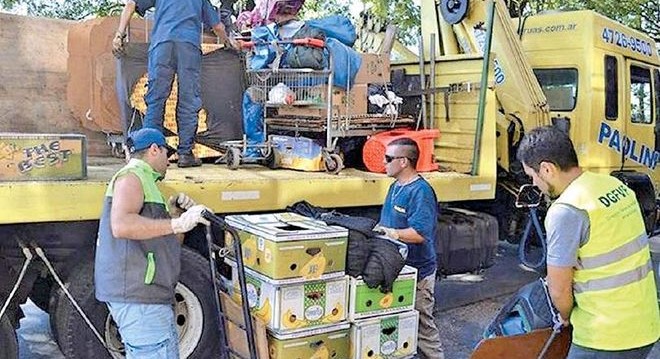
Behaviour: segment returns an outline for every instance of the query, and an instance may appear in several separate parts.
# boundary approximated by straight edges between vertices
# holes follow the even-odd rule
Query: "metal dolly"
[[[233,321],[227,317],[219,298],[220,292],[218,284],[216,260],[216,251],[221,256],[228,254],[229,248],[220,248],[213,243],[213,235],[211,230],[211,226],[206,226],[206,237],[209,254],[209,267],[213,284],[214,296],[220,326],[221,336],[220,336],[222,352],[220,358],[224,359],[228,359],[233,356],[243,359],[258,359],[257,352],[254,329],[252,323],[246,287],[246,283],[242,253],[241,244],[239,240],[233,240],[233,250],[235,257],[240,288],[242,305],[241,306],[244,320],[244,324]],[[249,357],[245,357],[230,347],[227,335],[227,322],[231,322],[246,332]],[[237,231],[226,223],[223,218],[205,210],[202,215],[214,225],[218,226],[221,230],[229,232],[233,238],[239,238]]]

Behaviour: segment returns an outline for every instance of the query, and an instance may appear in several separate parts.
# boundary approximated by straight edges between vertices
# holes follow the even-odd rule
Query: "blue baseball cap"
[[[156,144],[157,146],[166,148],[168,157],[174,154],[177,151],[167,144],[165,137],[160,130],[152,128],[143,128],[128,134],[127,145],[130,154],[149,148],[152,144]]]

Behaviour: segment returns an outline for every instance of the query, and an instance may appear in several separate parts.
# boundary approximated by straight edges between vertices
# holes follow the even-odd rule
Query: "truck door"
[[[657,76],[657,70],[646,64],[631,60],[626,60],[627,76],[626,83],[628,88],[624,87],[626,102],[625,113],[627,117],[625,127],[625,138],[622,143],[622,149],[625,153],[626,161],[626,167],[634,166],[654,167],[654,150],[658,148],[657,133],[658,100],[657,93],[658,81],[653,79]]]

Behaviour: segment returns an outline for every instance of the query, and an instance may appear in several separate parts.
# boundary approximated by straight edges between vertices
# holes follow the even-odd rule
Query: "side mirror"
[[[531,184],[522,185],[516,197],[515,207],[520,208],[529,208],[538,207],[542,199],[542,194],[539,188]]]

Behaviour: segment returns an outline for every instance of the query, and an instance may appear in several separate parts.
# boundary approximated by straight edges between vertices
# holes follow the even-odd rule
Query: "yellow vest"
[[[570,320],[573,326],[573,342],[578,345],[599,350],[623,350],[641,347],[656,342],[660,335],[660,317],[647,235],[639,206],[633,191],[617,179],[608,175],[585,172],[571,183],[553,204],[564,203],[585,211],[588,215],[590,226],[588,241],[578,249],[578,263],[574,273],[573,288],[575,303]]]

